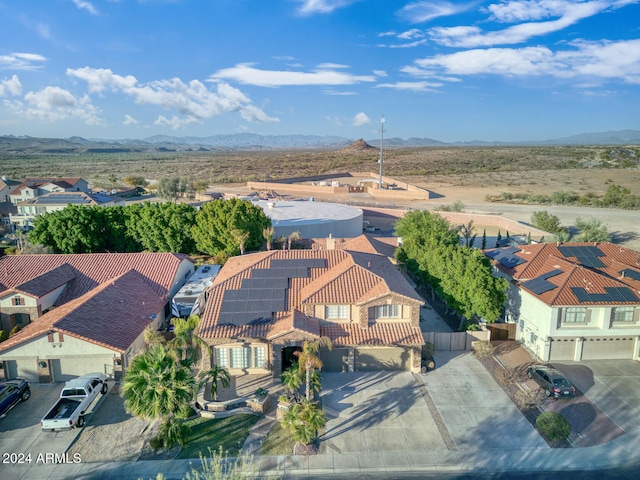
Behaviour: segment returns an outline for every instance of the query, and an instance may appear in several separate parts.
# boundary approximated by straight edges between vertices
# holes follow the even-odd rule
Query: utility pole
[[[385,129],[384,128],[385,121],[385,117],[383,116],[380,121],[381,125],[380,133],[381,133],[380,149],[379,164],[379,189],[382,189],[382,185],[383,179],[382,181],[383,169],[383,141]]]

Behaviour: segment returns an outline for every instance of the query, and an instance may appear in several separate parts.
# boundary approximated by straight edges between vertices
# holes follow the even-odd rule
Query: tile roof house
[[[85,180],[78,178],[60,178],[52,179],[31,178],[14,187],[9,196],[18,212],[10,214],[10,221],[14,229],[27,227],[31,226],[36,216],[64,209],[68,205],[104,206],[125,205],[124,199],[113,196],[91,193]]]
[[[199,336],[213,347],[213,362],[229,369],[231,374],[270,372],[277,376],[295,360],[293,352],[300,350],[303,341],[325,336],[333,342],[333,351],[321,351],[325,371],[346,371],[396,369],[420,371],[421,346],[425,343],[419,326],[420,307],[424,302],[388,257],[377,252],[371,240],[364,235],[342,242],[320,242],[311,249],[268,251],[234,257],[227,261],[205,294],[206,302],[199,326]]]
[[[158,327],[170,314],[170,299],[194,271],[193,263],[186,255],[169,253],[100,253],[69,255],[25,255],[0,257],[0,318],[2,327],[6,332],[17,326],[22,328],[16,334],[0,344],[0,375],[7,377],[23,376],[34,382],[64,381],[87,372],[99,371],[118,376],[133,356],[144,348],[143,331],[147,326]]]
[[[638,360],[640,344],[640,253],[608,242],[598,243],[548,243],[493,249],[484,253],[493,260],[496,272],[510,280],[511,285],[505,313],[508,321],[517,323],[516,338],[543,361],[629,358]]]

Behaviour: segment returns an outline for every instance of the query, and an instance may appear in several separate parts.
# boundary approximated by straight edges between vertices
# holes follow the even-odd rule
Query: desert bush
[[[545,412],[538,416],[536,420],[536,425],[545,437],[550,440],[566,440],[570,434],[571,428],[566,419],[561,414],[551,411],[549,412]]]
[[[535,391],[519,389],[514,395],[513,400],[516,406],[521,410],[526,410],[526,409],[539,406],[541,402],[541,397],[538,391]]]
[[[480,340],[472,342],[472,347],[475,354],[479,357],[489,357],[493,355],[494,351],[494,347],[487,341],[481,341]]]
[[[497,369],[495,373],[495,377],[498,382],[503,385],[509,385],[517,381],[517,373],[513,368],[509,367],[502,366]]]

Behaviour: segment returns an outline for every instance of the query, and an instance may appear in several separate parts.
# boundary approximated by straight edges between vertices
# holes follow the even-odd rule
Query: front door
[[[297,363],[298,359],[294,352],[302,351],[302,346],[292,346],[290,347],[284,347],[281,353],[282,367],[282,371],[284,371],[291,367],[293,363]]]

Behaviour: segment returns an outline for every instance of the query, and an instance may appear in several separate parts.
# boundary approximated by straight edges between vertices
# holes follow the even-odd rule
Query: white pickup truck
[[[84,424],[84,415],[89,407],[100,393],[106,394],[108,389],[107,381],[107,376],[102,373],[89,373],[67,382],[64,387],[57,402],[41,420],[41,428],[45,431],[54,431],[70,429],[76,426],[80,429]]]

